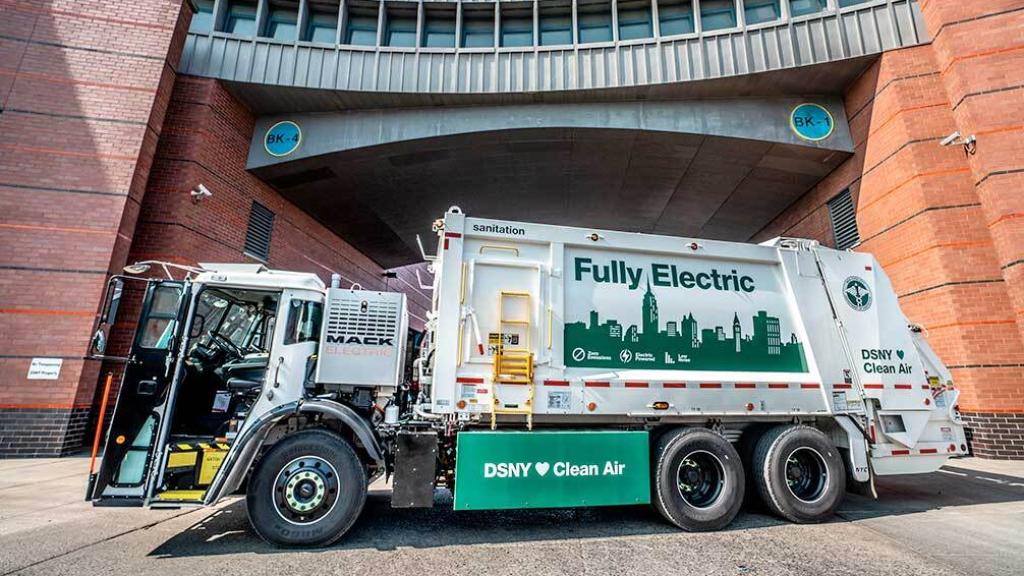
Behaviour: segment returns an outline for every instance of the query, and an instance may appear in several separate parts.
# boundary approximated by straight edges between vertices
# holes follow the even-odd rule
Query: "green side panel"
[[[650,502],[649,443],[648,432],[591,431],[568,431],[500,432],[463,432],[458,434],[455,491],[455,510],[466,510],[562,507],[644,504]]]

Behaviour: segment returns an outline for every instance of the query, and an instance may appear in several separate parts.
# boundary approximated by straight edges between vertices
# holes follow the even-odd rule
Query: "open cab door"
[[[151,477],[158,468],[156,446],[168,407],[169,390],[175,377],[176,359],[184,340],[184,319],[189,300],[189,284],[177,281],[154,281],[147,284],[140,317],[127,361],[97,477],[89,495],[96,505],[140,506],[144,504]]]

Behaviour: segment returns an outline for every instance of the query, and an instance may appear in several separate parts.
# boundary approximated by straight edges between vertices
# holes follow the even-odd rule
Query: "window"
[[[572,16],[570,4],[563,2],[549,4],[545,2],[540,5],[539,37],[540,45],[573,45],[572,22]]]
[[[501,23],[501,47],[532,47],[534,43],[534,26],[532,5],[512,5],[502,4]]]
[[[752,25],[772,21],[781,18],[781,9],[779,4],[779,0],[744,0],[744,8],[745,24]]]
[[[494,5],[490,4],[475,6],[463,4],[463,14],[461,46],[470,48],[494,47]]]
[[[827,8],[827,0],[790,0],[790,10],[791,16],[796,17],[802,16],[823,11]]]
[[[706,31],[733,28],[737,26],[737,18],[735,8],[734,0],[703,0],[699,3],[702,29]]]
[[[263,36],[285,42],[295,42],[297,35],[297,22],[298,16],[297,7],[289,7],[281,5],[270,5]]]
[[[828,208],[836,249],[843,250],[856,246],[860,242],[859,233],[857,227],[855,210],[850,190],[846,189],[828,202]]]
[[[432,48],[454,48],[456,37],[456,11],[452,8],[445,7],[441,8],[431,6],[425,8],[425,19],[421,46]]]
[[[579,4],[577,16],[578,22],[578,37],[580,43],[609,42],[613,40],[612,25],[611,5],[603,1],[595,4]]]
[[[255,307],[251,304],[231,303],[216,330],[216,334],[230,342],[240,349],[246,349],[249,336],[259,315]]]
[[[274,213],[259,203],[253,202],[251,208],[244,247],[244,253],[262,261],[268,260],[274,219]]]
[[[139,336],[139,345],[146,348],[165,350],[170,347],[175,329],[182,289],[179,285],[159,285],[153,290],[145,323]]]
[[[228,7],[225,14],[224,27],[223,31],[228,33],[249,36],[254,36],[256,33],[256,16],[257,8],[255,2],[248,2],[240,0],[233,0],[228,3]]]
[[[401,7],[388,7],[383,45],[391,47],[416,47],[417,20],[417,10],[415,5],[410,6],[406,5]]]
[[[667,36],[693,33],[695,29],[693,9],[691,0],[671,0],[663,3],[659,2],[658,6],[659,24],[660,35]]]
[[[305,41],[334,44],[336,40],[336,36],[338,16],[337,11],[333,12],[311,7],[305,30],[302,39]]]
[[[318,302],[301,300],[291,300],[289,308],[283,344],[287,345],[305,342],[315,341],[319,339],[322,317],[322,304]]]
[[[189,30],[190,32],[203,33],[208,33],[212,31],[213,27],[213,12],[214,4],[213,0],[195,0],[194,4],[197,11],[193,14]]]
[[[618,2],[618,23],[620,40],[629,40],[645,38],[651,38],[653,34],[653,25],[651,11],[651,4],[649,0],[629,0]]]
[[[349,45],[372,46],[377,45],[378,23],[378,7],[372,4],[359,4],[353,3],[348,5],[348,10],[342,42]]]
[[[867,0],[838,0],[838,4],[841,9],[847,7],[852,6],[866,2]]]

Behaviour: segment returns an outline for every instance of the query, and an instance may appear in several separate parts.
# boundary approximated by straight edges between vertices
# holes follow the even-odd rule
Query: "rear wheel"
[[[743,501],[744,487],[743,471],[738,454],[729,442],[717,434],[705,429],[682,429],[667,433],[659,439],[655,447],[655,460],[653,478],[654,503],[659,512],[669,521],[679,527],[691,531],[703,531],[716,530],[727,526],[737,514]]]
[[[758,442],[753,455],[753,470],[754,484],[763,503],[774,513],[788,520],[799,523],[813,523],[822,521],[831,517],[842,500],[845,490],[845,471],[840,453],[825,434],[816,428],[805,426],[780,426],[767,431]]]
[[[334,542],[346,533],[360,514],[367,496],[367,476],[365,468],[350,444],[336,434],[325,430],[310,430],[296,433],[277,443],[263,458],[254,472],[247,488],[247,503],[250,522],[258,534],[266,540],[279,546],[323,546]]]

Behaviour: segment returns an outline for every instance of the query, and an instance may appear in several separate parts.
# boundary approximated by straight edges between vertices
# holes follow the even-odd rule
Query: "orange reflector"
[[[123,435],[118,435],[115,439],[116,444],[120,445],[125,443],[124,442],[126,441],[126,437]]]
[[[930,405],[931,403],[931,399],[929,398],[925,398],[924,400],[924,404],[926,405]]]
[[[593,411],[595,411],[597,407],[597,405],[595,402],[591,402],[587,405],[587,409],[592,412]]]
[[[653,409],[658,410],[667,410],[669,407],[669,403],[664,401],[657,401],[652,404]]]
[[[754,404],[752,403],[747,403],[746,406],[747,411],[751,411],[754,410]]]
[[[466,405],[466,401],[464,400],[459,400],[457,403],[457,408],[460,409],[465,409]]]

